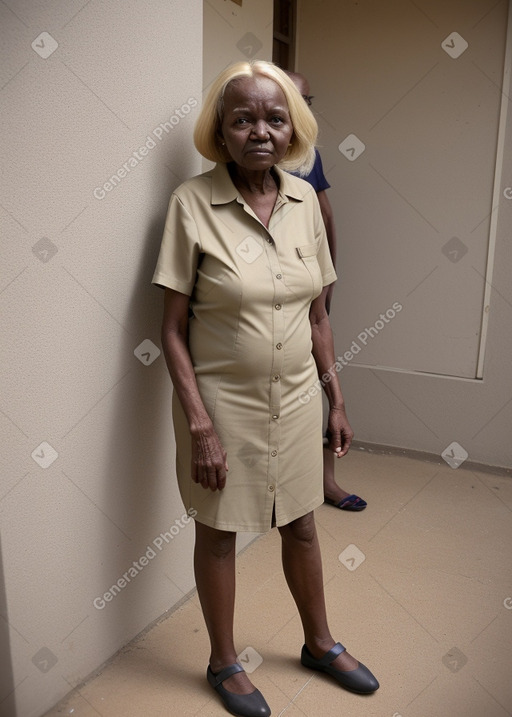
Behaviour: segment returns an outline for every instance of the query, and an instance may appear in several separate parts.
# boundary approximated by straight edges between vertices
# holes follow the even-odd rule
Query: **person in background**
[[[335,458],[325,439],[323,455],[323,470],[324,498],[326,502],[343,510],[354,511],[361,511],[367,506],[367,502],[355,494],[351,494],[337,485],[335,478]],[[310,183],[317,194],[326,231],[329,248],[333,265],[336,266],[336,232],[332,208],[326,193],[330,186],[324,175],[321,157],[317,149],[315,149],[315,163],[311,172],[302,178]],[[301,73],[286,71],[286,73],[297,87],[307,105],[311,106],[313,98],[310,93],[310,87],[307,78]],[[334,282],[327,290],[326,299],[326,310],[329,315],[334,286]],[[300,176],[296,172],[291,173]]]

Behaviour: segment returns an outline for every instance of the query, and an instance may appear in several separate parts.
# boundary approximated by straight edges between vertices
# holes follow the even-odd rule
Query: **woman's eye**
[[[236,120],[236,124],[242,125],[247,123],[247,119],[245,118],[237,118]]]
[[[283,122],[284,121],[282,117],[278,116],[273,116],[271,120],[274,124],[278,124]]]

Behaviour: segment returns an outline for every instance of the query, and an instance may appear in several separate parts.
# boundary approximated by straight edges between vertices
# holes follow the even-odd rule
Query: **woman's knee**
[[[206,553],[218,559],[225,559],[230,557],[235,553],[236,537],[236,532],[224,531],[212,528],[196,521],[196,549],[200,551],[203,555]]]
[[[299,543],[305,547],[313,547],[316,541],[316,527],[314,517],[314,513],[310,512],[286,525],[279,528],[283,541],[290,542]]]

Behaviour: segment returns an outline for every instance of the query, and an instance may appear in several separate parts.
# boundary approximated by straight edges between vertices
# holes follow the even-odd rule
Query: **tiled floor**
[[[257,539],[238,559],[237,628],[240,657],[272,708],[272,715],[323,717],[343,715],[354,717],[502,717],[512,714],[512,578],[511,563],[512,529],[512,477],[474,471],[463,466],[454,470],[441,460],[435,463],[399,455],[381,454],[355,448],[338,465],[339,484],[369,500],[366,511],[351,514],[326,505],[317,510],[317,523],[323,554],[325,585],[332,633],[376,674],[382,686],[376,694],[365,697],[346,692],[325,676],[307,670],[300,665],[301,627],[280,568],[280,538],[275,530]],[[209,646],[196,595],[119,654],[101,673],[46,716],[69,715],[76,717],[208,717],[228,715],[204,678]]]

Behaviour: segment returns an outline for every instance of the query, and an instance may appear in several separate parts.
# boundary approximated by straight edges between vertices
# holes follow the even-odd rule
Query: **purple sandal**
[[[325,502],[343,510],[354,511],[359,511],[364,510],[367,506],[367,502],[361,498],[354,494],[352,494],[342,499],[338,502],[325,497]]]

